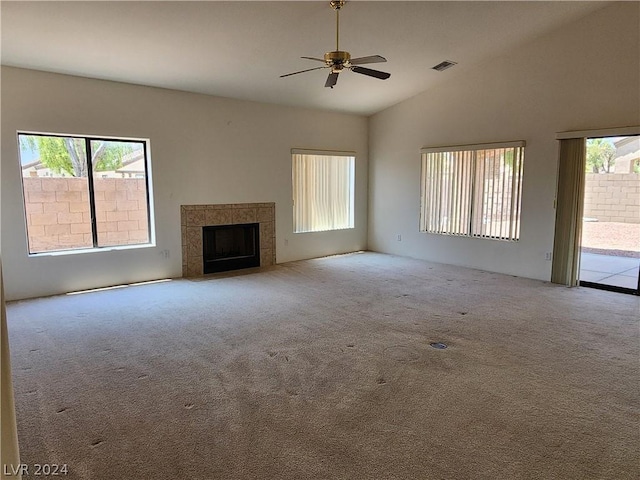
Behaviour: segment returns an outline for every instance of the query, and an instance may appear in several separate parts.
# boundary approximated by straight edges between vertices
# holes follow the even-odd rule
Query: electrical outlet
[[[285,238],[284,241],[284,246],[288,246],[288,238]]]
[[[397,241],[400,242],[402,241],[402,236],[403,235],[399,234],[397,236]]]
[[[552,259],[552,254],[551,252],[547,252],[546,254],[545,252],[545,260],[547,261],[551,261]]]
[[[168,259],[170,258],[170,250],[166,249],[160,252],[160,254],[163,258]]]

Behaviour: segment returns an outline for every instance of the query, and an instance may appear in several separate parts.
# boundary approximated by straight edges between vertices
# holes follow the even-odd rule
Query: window
[[[510,142],[512,143],[456,147],[428,148],[422,150],[421,199],[420,231],[431,233],[518,241],[520,234],[520,216],[524,151],[524,142]]]
[[[293,150],[292,155],[293,202],[294,218],[294,233],[314,232],[354,228],[354,180],[355,156],[351,153],[304,151]]]
[[[18,133],[29,254],[56,251],[147,244],[151,242],[150,192],[147,142],[143,140],[117,139],[23,133]]]

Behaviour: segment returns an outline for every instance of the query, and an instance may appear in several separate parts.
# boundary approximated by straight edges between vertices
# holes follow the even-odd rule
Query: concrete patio
[[[638,289],[638,279],[640,263],[640,258],[636,258],[616,256],[582,252],[581,254],[580,271],[579,280],[584,281],[626,288],[634,289]]]

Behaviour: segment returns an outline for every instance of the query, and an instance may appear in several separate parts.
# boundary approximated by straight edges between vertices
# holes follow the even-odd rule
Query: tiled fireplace
[[[266,266],[275,264],[275,203],[244,203],[241,204],[187,205],[181,205],[182,260],[182,271],[183,277],[195,277],[203,275],[203,227],[214,226],[259,223],[260,266]]]

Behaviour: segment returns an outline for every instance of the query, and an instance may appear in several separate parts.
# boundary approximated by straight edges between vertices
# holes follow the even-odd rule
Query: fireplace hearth
[[[244,224],[209,226],[203,227],[203,274],[213,273],[246,268],[256,267],[260,265],[259,233],[259,223],[254,223]]]

